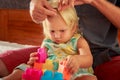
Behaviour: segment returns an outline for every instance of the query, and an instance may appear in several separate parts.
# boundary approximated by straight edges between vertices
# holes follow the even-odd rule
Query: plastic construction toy
[[[63,61],[60,63],[59,64],[58,72],[59,72],[63,74],[64,80],[70,80],[71,74],[69,73],[68,72],[66,68],[65,69],[66,61],[65,59],[64,61]]]
[[[35,62],[33,68],[27,68],[23,74],[22,76],[23,80],[70,80],[70,76],[71,76],[69,73],[68,74],[65,68],[64,69],[64,64],[58,64],[58,65],[51,60],[47,59],[47,53],[45,49],[46,48],[39,48],[37,52],[38,54],[37,55],[39,59]],[[58,69],[58,71],[54,71],[54,69]]]

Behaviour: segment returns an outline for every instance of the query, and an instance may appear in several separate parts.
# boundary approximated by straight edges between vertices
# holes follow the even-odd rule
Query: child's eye
[[[52,30],[49,32],[53,33],[56,31]]]
[[[60,32],[65,32],[65,30],[60,30]]]

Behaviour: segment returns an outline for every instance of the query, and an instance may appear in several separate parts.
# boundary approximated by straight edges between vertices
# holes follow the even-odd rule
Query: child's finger
[[[38,57],[31,57],[27,63],[29,65],[33,65],[36,60],[38,60]]]
[[[31,57],[37,56],[37,52],[34,52],[30,54],[30,58]]]
[[[71,56],[68,56],[66,59],[66,67],[70,67],[71,63]]]

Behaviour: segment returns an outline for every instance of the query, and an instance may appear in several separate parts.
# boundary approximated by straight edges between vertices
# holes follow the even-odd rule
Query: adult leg
[[[8,71],[5,65],[1,59],[0,60],[0,77],[7,76],[9,72]]]
[[[120,74],[119,76],[120,72],[120,56],[115,56],[117,57],[113,57],[111,61],[105,63],[96,67],[94,71],[95,71],[95,75],[97,76],[98,80],[120,80]]]
[[[22,80],[22,75],[23,71],[18,69],[15,69],[11,74],[5,77],[3,77],[3,80]]]
[[[96,76],[87,75],[83,75],[85,76],[78,77],[74,80],[97,80]]]

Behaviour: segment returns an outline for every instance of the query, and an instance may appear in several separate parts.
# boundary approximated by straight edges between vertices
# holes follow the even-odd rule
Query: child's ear
[[[77,28],[77,25],[75,23],[74,26],[72,28],[72,33],[76,32]]]

